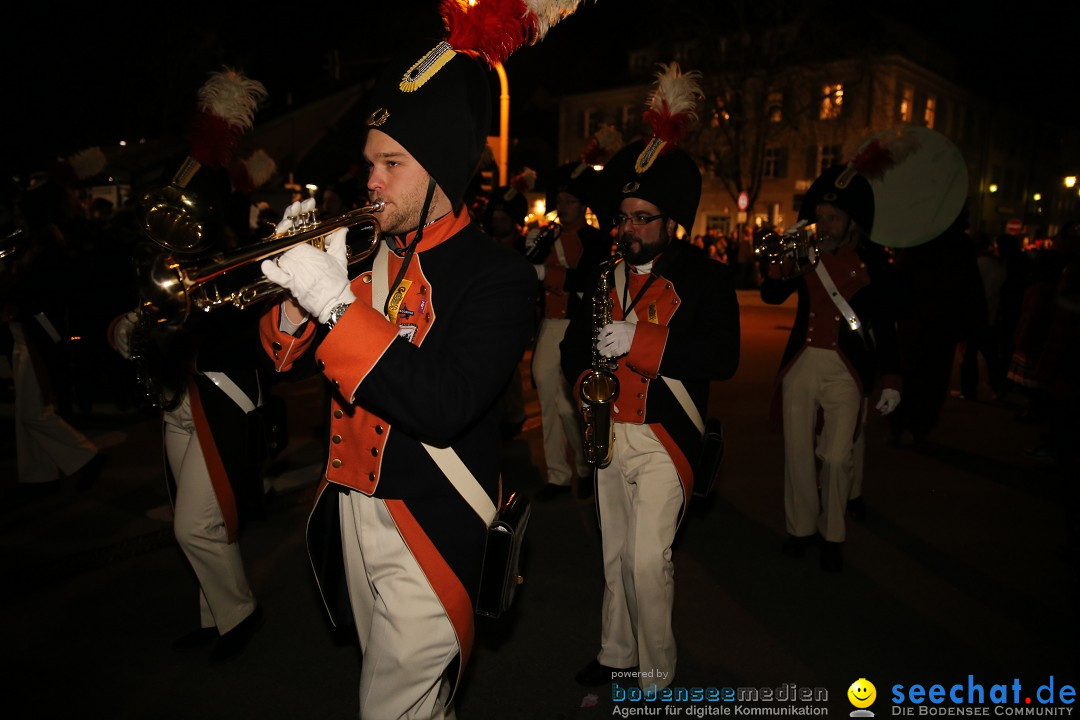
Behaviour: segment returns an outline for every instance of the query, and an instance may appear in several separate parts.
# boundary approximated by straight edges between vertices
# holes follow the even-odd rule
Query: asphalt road
[[[714,387],[711,411],[725,421],[727,444],[723,479],[711,500],[694,506],[677,539],[675,631],[679,645],[678,688],[757,688],[759,700],[676,702],[665,708],[616,702],[611,688],[583,689],[572,677],[598,650],[601,564],[594,505],[567,497],[535,504],[523,560],[526,580],[510,617],[478,625],[478,645],[456,705],[462,720],[596,718],[651,711],[679,717],[763,713],[790,707],[836,718],[854,710],[845,693],[862,677],[878,689],[871,711],[880,717],[931,706],[912,702],[912,685],[982,685],[988,712],[1074,708],[1041,705],[1035,691],[1052,681],[1055,693],[1077,684],[1076,483],[1023,452],[1039,442],[1042,428],[1017,422],[1018,394],[993,403],[947,398],[941,422],[924,446],[894,446],[880,417],[869,424],[865,494],[869,514],[863,522],[850,522],[843,573],[823,573],[813,552],[800,561],[783,556],[782,443],[767,427],[767,401],[794,307],[763,307],[752,293],[741,292],[744,352],[737,377]],[[10,491],[15,471],[11,395],[0,398],[0,476],[7,491],[0,499],[4,684],[8,717],[141,719],[356,718],[360,656],[354,639],[329,627],[314,587],[302,537],[323,450],[318,430],[322,391],[316,378],[278,386],[290,407],[290,445],[270,471],[275,497],[268,520],[250,525],[241,542],[250,582],[266,613],[266,623],[243,654],[225,666],[209,667],[204,653],[177,654],[169,642],[197,624],[196,586],[171,534],[160,453],[160,424],[155,415],[96,405],[73,419],[112,459],[98,485],[79,493],[70,477],[58,493],[18,502]],[[531,492],[541,485],[542,459],[535,393],[528,393],[530,419],[523,434],[503,446],[507,474]],[[793,702],[760,699],[762,687],[779,694],[805,691],[826,699]],[[993,685],[1019,687],[1015,704],[991,704]]]

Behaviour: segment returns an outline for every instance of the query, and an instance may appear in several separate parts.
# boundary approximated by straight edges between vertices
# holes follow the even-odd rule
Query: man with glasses
[[[539,500],[551,499],[574,487],[578,499],[591,498],[593,491],[591,470],[585,461],[581,444],[580,418],[561,368],[559,348],[571,316],[588,291],[587,282],[589,271],[610,255],[610,243],[603,233],[586,222],[586,210],[597,173],[590,165],[574,162],[560,167],[548,195],[548,207],[556,207],[559,223],[528,239],[527,255],[533,264],[540,282],[542,314],[532,358],[531,372],[540,405],[547,484],[535,495]]]
[[[600,181],[605,206],[611,213],[622,258],[609,272],[611,319],[599,332],[598,351],[613,364],[620,390],[610,409],[614,430],[613,460],[597,471],[596,500],[601,527],[605,583],[599,653],[575,677],[585,687],[614,683],[659,690],[671,685],[676,668],[676,646],[672,626],[674,571],[671,546],[693,490],[695,465],[700,454],[710,381],[730,378],[737,368],[740,345],[739,311],[732,274],[726,264],[710,262],[704,251],[676,237],[679,227],[688,235],[694,224],[701,188],[701,175],[691,156],[670,144],[657,149],[656,140],[629,144],[604,168]],[[572,318],[561,346],[564,371],[575,389],[592,362],[594,318],[587,301]],[[598,288],[596,272],[589,287]]]

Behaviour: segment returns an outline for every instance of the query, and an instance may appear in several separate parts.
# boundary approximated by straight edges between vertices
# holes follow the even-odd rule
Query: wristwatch
[[[336,324],[349,307],[350,307],[351,303],[341,303],[332,308],[325,324],[331,329],[334,328]]]

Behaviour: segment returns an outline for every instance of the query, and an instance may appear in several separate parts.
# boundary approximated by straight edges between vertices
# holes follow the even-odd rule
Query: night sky
[[[172,5],[83,4],[69,10],[16,10],[0,45],[14,87],[4,103],[6,133],[0,162],[5,172],[24,172],[43,166],[51,158],[90,146],[181,133],[194,111],[194,94],[209,72],[228,64],[265,83],[271,96],[258,117],[269,117],[350,84],[353,78],[376,66],[394,42],[413,35],[430,35],[440,29],[436,0],[395,0],[386,3],[362,2],[323,5],[263,6],[192,2]],[[1075,4],[1053,4],[1073,10],[1051,9],[1052,3],[1026,2],[1023,11],[971,10],[965,5],[918,0],[887,8],[958,52],[962,74],[994,100],[1042,114],[1055,114],[1076,127],[1080,115],[1075,38],[1070,36],[1080,20]],[[520,50],[507,64],[513,98],[529,97],[540,83],[555,93],[570,79],[588,77],[560,58],[570,57],[599,76],[622,61],[624,48],[642,42],[673,13],[661,10],[697,0],[599,0],[582,4],[577,14],[553,29],[541,46]],[[341,79],[335,81],[327,71],[336,61]],[[843,0],[822,5],[835,10]]]

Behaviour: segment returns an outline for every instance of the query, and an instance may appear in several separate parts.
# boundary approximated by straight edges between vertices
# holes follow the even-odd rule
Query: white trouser
[[[57,414],[53,405],[45,403],[21,325],[13,321],[9,326],[14,340],[12,366],[15,391],[15,415],[17,470],[19,483],[42,483],[58,480],[58,472],[68,475],[74,474],[95,456],[98,451],[95,445]]]
[[[650,427],[625,423],[615,423],[615,457],[609,466],[598,471],[597,498],[601,525],[605,583],[602,608],[601,649],[597,659],[600,663],[611,667],[624,668],[637,665],[642,673],[652,672],[652,676],[639,678],[643,688],[655,683],[659,689],[670,684],[676,665],[676,645],[672,628],[672,614],[674,599],[674,567],[671,548],[683,499],[682,489],[674,464]]]
[[[340,497],[340,516],[344,562],[350,600],[363,656],[360,685],[360,716],[363,720],[432,719],[454,719],[453,707],[446,706],[452,683],[445,677],[448,666],[459,653],[457,637],[441,603],[419,565],[401,536],[383,500],[352,492]]]
[[[532,371],[541,411],[543,442],[548,483],[568,487],[573,479],[591,475],[591,470],[585,462],[582,447],[579,411],[574,404],[568,383],[561,370],[561,353],[559,347],[570,321],[566,319],[544,319],[540,325],[532,362]],[[573,466],[568,458],[568,451],[573,459]]]
[[[802,537],[819,533],[829,542],[844,542],[846,535],[844,516],[854,476],[853,440],[862,400],[860,389],[837,351],[807,346],[784,376],[782,385],[785,458],[785,508],[786,528],[789,535]],[[815,449],[815,433],[819,408],[824,413],[824,424]],[[821,463],[819,495],[818,459]]]
[[[176,483],[173,529],[175,537],[196,574],[200,591],[200,621],[202,627],[216,627],[221,635],[229,631],[254,611],[256,603],[245,573],[239,543],[229,543],[224,518],[212,485],[210,476],[192,418],[189,397],[186,391],[180,405],[163,416],[166,457]]]

